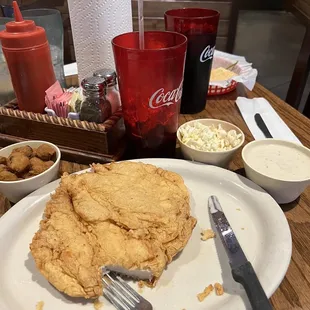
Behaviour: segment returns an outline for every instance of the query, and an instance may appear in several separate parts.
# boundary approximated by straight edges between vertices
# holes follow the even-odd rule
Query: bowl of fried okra
[[[55,145],[49,142],[32,140],[13,144],[7,147],[0,149],[0,193],[7,197],[11,202],[16,203],[30,193],[56,179],[58,176],[61,154],[59,148]]]

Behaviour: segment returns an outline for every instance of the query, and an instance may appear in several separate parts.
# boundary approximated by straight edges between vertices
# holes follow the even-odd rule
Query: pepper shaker
[[[113,114],[120,108],[121,104],[120,96],[118,88],[117,79],[117,75],[115,71],[112,69],[104,68],[102,69],[96,70],[93,74],[93,76],[104,78],[106,82],[107,86],[106,99],[109,100],[110,104],[111,104],[112,114]]]
[[[111,116],[112,112],[110,103],[105,96],[107,91],[107,85],[105,79],[100,77],[96,77],[92,76],[84,79],[81,83],[84,98],[81,105],[80,116],[80,120],[85,121],[98,123],[102,123]]]

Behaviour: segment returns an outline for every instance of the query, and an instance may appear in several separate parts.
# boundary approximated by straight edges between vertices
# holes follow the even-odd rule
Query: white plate
[[[162,159],[142,160],[144,161],[178,173],[183,177],[190,191],[192,214],[199,220],[188,244],[179,257],[170,264],[154,289],[143,288],[142,295],[151,301],[155,310],[200,310],[204,309],[225,310],[238,310],[249,308],[245,292],[232,278],[228,259],[219,238],[212,239],[205,242],[200,240],[200,231],[211,227],[207,204],[208,196],[217,195],[244,251],[251,262],[268,296],[271,296],[280,284],[287,270],[290,261],[292,246],[290,230],[283,212],[274,200],[262,189],[250,181],[236,174],[220,168],[185,161]],[[94,309],[92,302],[66,297],[49,284],[36,268],[29,250],[29,244],[38,228],[46,202],[49,200],[50,194],[57,186],[59,181],[55,181],[35,192],[18,203],[0,219],[0,310],[35,310],[36,302],[45,301],[44,310]],[[213,293],[200,303],[195,296],[208,285],[217,282],[224,283],[225,292],[224,296],[217,296]],[[104,310],[114,309],[108,302],[104,301]]]

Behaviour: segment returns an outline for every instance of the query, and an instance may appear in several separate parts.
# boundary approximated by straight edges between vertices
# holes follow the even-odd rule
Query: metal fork
[[[153,308],[150,302],[149,302],[140,295],[133,289],[119,276],[115,273],[107,270],[103,268],[102,273],[102,280],[104,285],[103,292],[104,296],[114,305],[116,309],[121,310],[152,310]]]

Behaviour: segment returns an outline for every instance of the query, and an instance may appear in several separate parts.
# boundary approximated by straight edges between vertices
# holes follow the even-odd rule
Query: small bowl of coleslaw
[[[179,127],[177,134],[177,138],[182,152],[185,159],[204,163],[222,167],[227,167],[236,152],[243,144],[245,140],[244,134],[238,127],[231,123],[225,121],[214,119],[199,119],[187,122]]]

